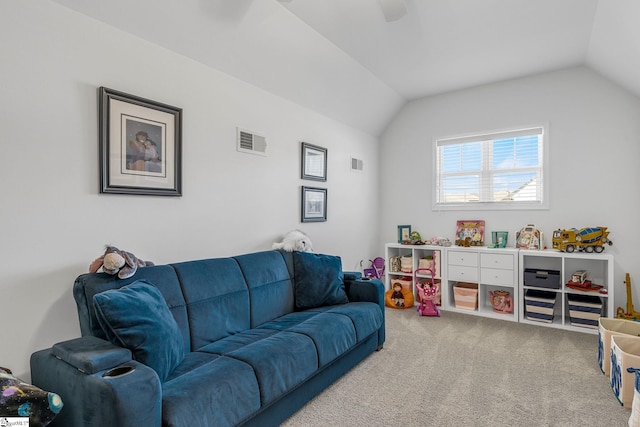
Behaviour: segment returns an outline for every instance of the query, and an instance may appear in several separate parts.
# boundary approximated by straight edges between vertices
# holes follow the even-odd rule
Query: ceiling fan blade
[[[389,22],[395,21],[401,18],[406,15],[407,11],[407,6],[405,0],[377,0],[380,6],[384,15],[386,21]]]

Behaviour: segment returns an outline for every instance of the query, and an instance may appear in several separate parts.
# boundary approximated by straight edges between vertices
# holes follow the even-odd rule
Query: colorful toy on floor
[[[368,278],[372,278],[381,279],[384,273],[385,269],[385,263],[384,259],[380,257],[377,257],[372,260],[369,268],[365,268],[363,271],[364,276]]]
[[[391,281],[391,288],[385,294],[385,305],[390,308],[403,309],[413,308],[414,304],[414,296],[411,287],[411,280],[403,280],[399,278]]]
[[[440,317],[440,312],[434,301],[438,294],[439,290],[439,286],[435,282],[433,269],[420,268],[415,270],[414,274],[419,304],[417,310],[419,316],[433,316]],[[417,279],[417,274],[425,274],[429,273],[431,277],[430,279],[422,282]]]
[[[632,295],[630,276],[630,274],[626,272],[625,284],[626,282],[627,303],[626,312],[622,307],[618,307],[616,313],[616,317],[622,319],[633,320],[640,321],[640,312],[636,312],[634,309]]]

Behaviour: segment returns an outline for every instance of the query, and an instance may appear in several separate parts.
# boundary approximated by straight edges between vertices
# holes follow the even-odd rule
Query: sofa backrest
[[[235,257],[244,275],[249,291],[251,310],[250,326],[252,328],[294,311],[293,259],[291,252],[277,251],[267,251],[243,255]]]
[[[291,253],[280,251],[267,251],[226,258],[209,259],[140,268],[132,278],[122,280],[104,273],[90,273],[79,276],[74,283],[73,293],[77,306],[82,336],[90,335],[107,339],[96,318],[93,300],[95,294],[111,289],[117,289],[140,279],[146,279],[160,290],[183,335],[185,352],[196,350],[209,343],[259,325],[290,312],[294,311],[293,266]]]
[[[232,258],[218,258],[173,264],[181,284],[184,297],[188,308],[187,313],[191,336],[191,344],[192,350],[196,350],[212,342],[250,328],[249,292],[242,273],[236,261]]]

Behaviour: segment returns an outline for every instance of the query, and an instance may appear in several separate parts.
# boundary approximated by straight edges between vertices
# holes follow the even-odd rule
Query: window
[[[435,140],[436,173],[434,205],[434,209],[540,209],[545,208],[544,173],[545,134],[543,126],[484,134]]]

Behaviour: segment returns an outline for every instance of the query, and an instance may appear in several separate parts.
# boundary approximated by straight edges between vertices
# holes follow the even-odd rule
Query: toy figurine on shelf
[[[529,224],[516,233],[516,249],[527,249],[540,250],[544,249],[544,238],[543,233],[532,224]]]
[[[572,288],[570,289],[586,292],[592,292],[601,291],[604,287],[601,285],[595,285],[588,278],[589,273],[585,270],[578,270],[572,274],[571,279],[567,283],[567,287]]]
[[[612,241],[608,237],[609,233],[606,227],[587,227],[579,229],[574,228],[570,229],[559,229],[553,232],[552,245],[554,249],[570,253],[574,252],[575,250],[582,251],[589,253],[593,252],[600,253],[605,249],[605,245],[612,245]]]

